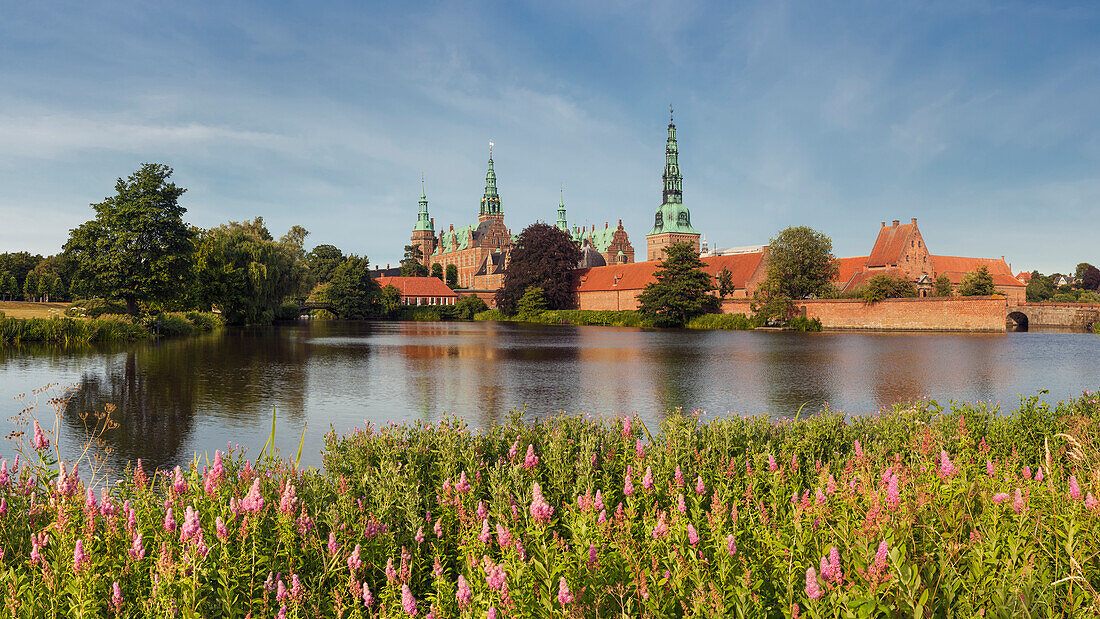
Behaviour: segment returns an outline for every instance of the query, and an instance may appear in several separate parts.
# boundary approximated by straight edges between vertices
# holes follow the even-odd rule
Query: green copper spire
[[[670,105],[670,121],[668,127],[666,146],[666,161],[662,181],[662,205],[656,210],[654,227],[648,232],[647,236],[669,232],[692,234],[698,234],[698,231],[691,226],[689,210],[683,205],[682,196],[682,178],[678,161],[678,149],[676,137],[676,129],[672,115],[673,111]]]
[[[561,195],[558,208],[558,216],[556,226],[560,230],[568,232],[568,225],[566,219],[566,211],[563,198],[563,186],[561,190]]]
[[[485,189],[481,202],[479,215],[503,215],[501,201],[497,191],[495,170],[492,155],[493,143],[489,142],[490,149]]]
[[[422,191],[419,202],[418,220],[413,231],[425,230],[434,232],[434,228],[428,210],[428,202],[424,187],[424,179],[422,173]]]

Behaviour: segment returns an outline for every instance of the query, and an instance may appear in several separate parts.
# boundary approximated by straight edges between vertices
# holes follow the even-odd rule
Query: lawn
[[[3,312],[7,317],[24,319],[29,318],[51,318],[64,316],[65,309],[69,307],[70,303],[44,303],[9,301],[0,301],[0,312]]]

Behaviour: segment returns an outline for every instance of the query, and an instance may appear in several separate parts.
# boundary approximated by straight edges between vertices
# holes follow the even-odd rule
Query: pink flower
[[[140,560],[144,558],[145,554],[145,550],[141,533],[135,530],[134,534],[133,534],[131,547],[129,550],[129,556],[135,560]]]
[[[622,435],[625,439],[632,435],[632,418],[629,416],[624,416],[622,419]]]
[[[36,451],[41,451],[47,449],[49,446],[49,442],[44,433],[37,419],[34,420],[34,431],[33,446]]]
[[[508,455],[509,453],[509,459],[514,460],[518,454],[519,444],[518,438],[513,444],[509,450]]]
[[[402,605],[405,612],[411,616],[417,616],[418,613],[415,599],[408,584],[402,584]]]
[[[289,594],[284,582],[281,578],[278,578],[276,586],[276,601],[281,602],[287,598]]]
[[[329,532],[329,540],[327,545],[327,549],[330,554],[335,554],[339,547],[336,541],[336,538],[333,532]]]
[[[570,591],[567,583],[564,577],[561,577],[559,581],[559,590],[557,598],[560,604],[564,606],[573,603],[574,597]]]
[[[370,590],[366,583],[364,583],[362,597],[364,605],[368,607],[372,606],[374,600],[375,600],[374,596]]]
[[[864,458],[864,453],[860,442],[858,439],[854,441],[854,448],[855,454],[857,458]]]
[[[178,495],[182,495],[186,493],[188,488],[187,480],[184,477],[180,466],[176,466],[174,469],[174,474],[173,489]]]
[[[587,565],[590,569],[596,567],[598,562],[597,550],[594,544],[590,544],[590,547],[588,553],[588,558]]]
[[[657,522],[651,533],[654,539],[663,539],[668,535],[669,529],[665,519],[665,512],[661,511],[658,514]]]
[[[497,611],[494,607],[490,607],[487,612],[487,614],[486,619],[497,619]]]
[[[284,485],[279,507],[280,512],[286,515],[293,515],[299,501],[296,495],[296,491],[294,486],[288,479]]]
[[[181,529],[181,535],[180,539],[181,543],[185,543],[195,537],[201,536],[201,525],[198,514],[190,505],[185,508],[185,516],[184,523]]]
[[[773,455],[769,453],[768,457],[769,461],[768,467],[770,472],[776,472],[779,468],[777,463]]]
[[[487,544],[491,541],[492,536],[490,530],[488,519],[482,520],[482,526],[481,531],[479,535],[479,539],[482,543]]]
[[[653,475],[652,472],[651,467],[647,466],[646,470],[644,474],[642,483],[643,487],[647,490],[652,490],[654,485]]]
[[[885,568],[888,556],[888,546],[886,541],[882,540],[879,545],[876,554],[874,562],[875,567],[880,570]]]
[[[641,438],[637,438],[635,447],[636,449],[636,454],[638,458],[642,458],[644,455],[644,445]]]
[[[945,479],[954,475],[957,470],[951,461],[946,451],[941,449],[940,462],[940,466],[939,473],[941,477]]]
[[[677,487],[683,487],[684,481],[683,474],[679,465],[675,468],[674,482]]]
[[[538,466],[539,458],[535,454],[533,444],[529,444],[525,458],[524,462],[523,467],[527,469],[533,469]]]
[[[503,567],[499,565],[494,565],[489,570],[486,576],[486,581],[489,587],[494,590],[500,590],[506,585],[506,573]]]
[[[456,596],[459,608],[463,610],[469,606],[472,600],[472,592],[465,578],[461,575],[459,575]]]
[[[479,501],[477,507],[476,511],[478,518],[483,520],[488,516],[488,511],[484,501]]]
[[[1091,511],[1096,511],[1100,510],[1100,502],[1093,496],[1091,492],[1088,492],[1084,501],[1085,507]]]
[[[683,494],[678,494],[677,499],[677,507],[678,511],[682,514],[686,514],[686,505],[685,500]]]
[[[1042,482],[1044,478],[1042,467],[1039,467],[1036,474],[1035,479],[1035,481],[1040,482]]]
[[[471,487],[468,481],[466,476],[465,471],[462,471],[458,481],[455,485],[455,490],[460,493],[466,493],[470,491]]]
[[[811,567],[806,570],[805,585],[805,591],[808,597],[813,600],[820,599],[824,594],[819,585],[815,569]]]
[[[423,526],[420,526],[417,531],[414,537],[415,540],[418,544],[423,542],[425,538],[423,530]]]
[[[834,494],[837,490],[837,484],[834,476],[830,473],[826,488],[826,492],[830,495]]]
[[[544,524],[549,522],[554,510],[547,502],[543,495],[539,484],[535,482],[532,487],[532,495],[533,497],[530,509],[531,516],[537,521]]]
[[[347,560],[347,564],[350,571],[354,573],[362,567],[362,562],[360,558],[360,545],[357,543]]]
[[[991,460],[987,460],[986,467],[987,475],[989,478],[993,478],[995,474],[995,466]]]
[[[592,504],[592,510],[603,510],[604,506],[602,494],[601,490],[597,490]]]
[[[442,523],[442,518],[436,519],[433,529],[433,531],[437,538],[442,538],[443,534]]]
[[[729,534],[726,538],[726,544],[728,553],[731,557],[735,555],[737,550],[735,539],[735,537],[733,534]]]
[[[696,493],[700,495],[704,494],[706,490],[706,487],[703,480],[701,476],[698,475],[695,489]]]
[[[1009,493],[1000,492],[1002,493],[997,493],[991,498],[995,504],[999,504],[1009,499]]]
[[[1023,477],[1030,480],[1032,477],[1032,472],[1030,466],[1025,466],[1022,471],[1022,473]]]
[[[1013,507],[1017,514],[1022,513],[1026,507],[1024,499],[1020,488],[1016,488],[1015,493]]]
[[[843,573],[841,569],[838,549],[834,546],[830,548],[829,559],[829,565],[832,580],[841,581],[843,580]]]
[[[112,588],[111,605],[117,612],[121,607],[124,601],[119,583],[115,580],[112,584]]]
[[[896,509],[900,503],[900,495],[898,485],[898,478],[896,474],[892,474],[888,483],[887,496],[887,501],[892,509]]]
[[[692,546],[696,546],[699,542],[700,538],[695,528],[692,524],[688,524],[687,529],[688,541]]]
[[[167,532],[174,532],[177,524],[173,516],[173,512],[172,508],[168,508],[165,516],[163,522],[163,529]]]
[[[79,572],[87,561],[87,555],[86,555],[83,547],[82,540],[78,539],[75,544],[73,556],[73,570]]]
[[[606,510],[601,510],[598,516],[598,523],[601,524],[605,523],[607,520]]]
[[[1075,476],[1071,476],[1069,479],[1069,494],[1070,498],[1076,501],[1080,501],[1082,495],[1080,487],[1077,480]]]
[[[822,492],[821,488],[817,488],[815,498],[817,505],[824,505],[827,501],[826,497]]]
[[[624,487],[623,492],[625,496],[631,496],[634,492],[631,467],[629,464],[627,468],[624,479]]]
[[[258,476],[254,481],[247,495],[239,502],[239,506],[242,511],[248,513],[258,513],[263,509],[264,503],[260,489],[261,480]]]
[[[498,545],[502,548],[504,548],[511,545],[512,539],[510,533],[503,525],[498,522],[496,529]]]
[[[387,562],[384,573],[385,573],[388,582],[394,582],[398,578],[397,572],[394,566],[392,557],[387,560]]]

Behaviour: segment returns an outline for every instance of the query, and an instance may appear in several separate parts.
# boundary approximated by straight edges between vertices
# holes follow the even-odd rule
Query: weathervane
[[[489,143],[490,159],[492,159],[492,153],[494,145],[493,141],[490,140]]]
[[[670,123],[673,122],[673,107],[671,103],[669,107],[670,113]]]

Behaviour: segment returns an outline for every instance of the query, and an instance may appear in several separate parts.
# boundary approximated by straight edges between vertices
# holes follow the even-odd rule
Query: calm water
[[[322,437],[331,427],[340,432],[370,422],[434,420],[454,413],[479,426],[503,420],[512,407],[526,407],[527,416],[562,411],[608,415],[635,411],[648,423],[658,421],[670,408],[701,409],[712,415],[745,414],[793,415],[803,404],[815,411],[825,404],[852,413],[866,413],[900,400],[919,398],[1001,401],[1010,409],[1020,396],[1048,389],[1047,401],[1062,399],[1100,388],[1100,337],[1083,334],[1033,333],[990,335],[939,334],[698,332],[476,323],[360,323],[318,321],[265,329],[233,330],[197,338],[70,350],[49,346],[0,347],[0,427],[5,434],[15,427],[8,419],[35,397],[15,398],[51,382],[79,387],[64,416],[63,445],[70,450],[85,436],[79,413],[114,406],[119,427],[105,435],[115,464],[138,458],[159,466],[175,465],[234,441],[257,454],[269,435],[272,407],[277,410],[277,444],[285,455],[295,453],[305,425],[304,464],[319,465]],[[50,413],[44,401],[37,410]]]

